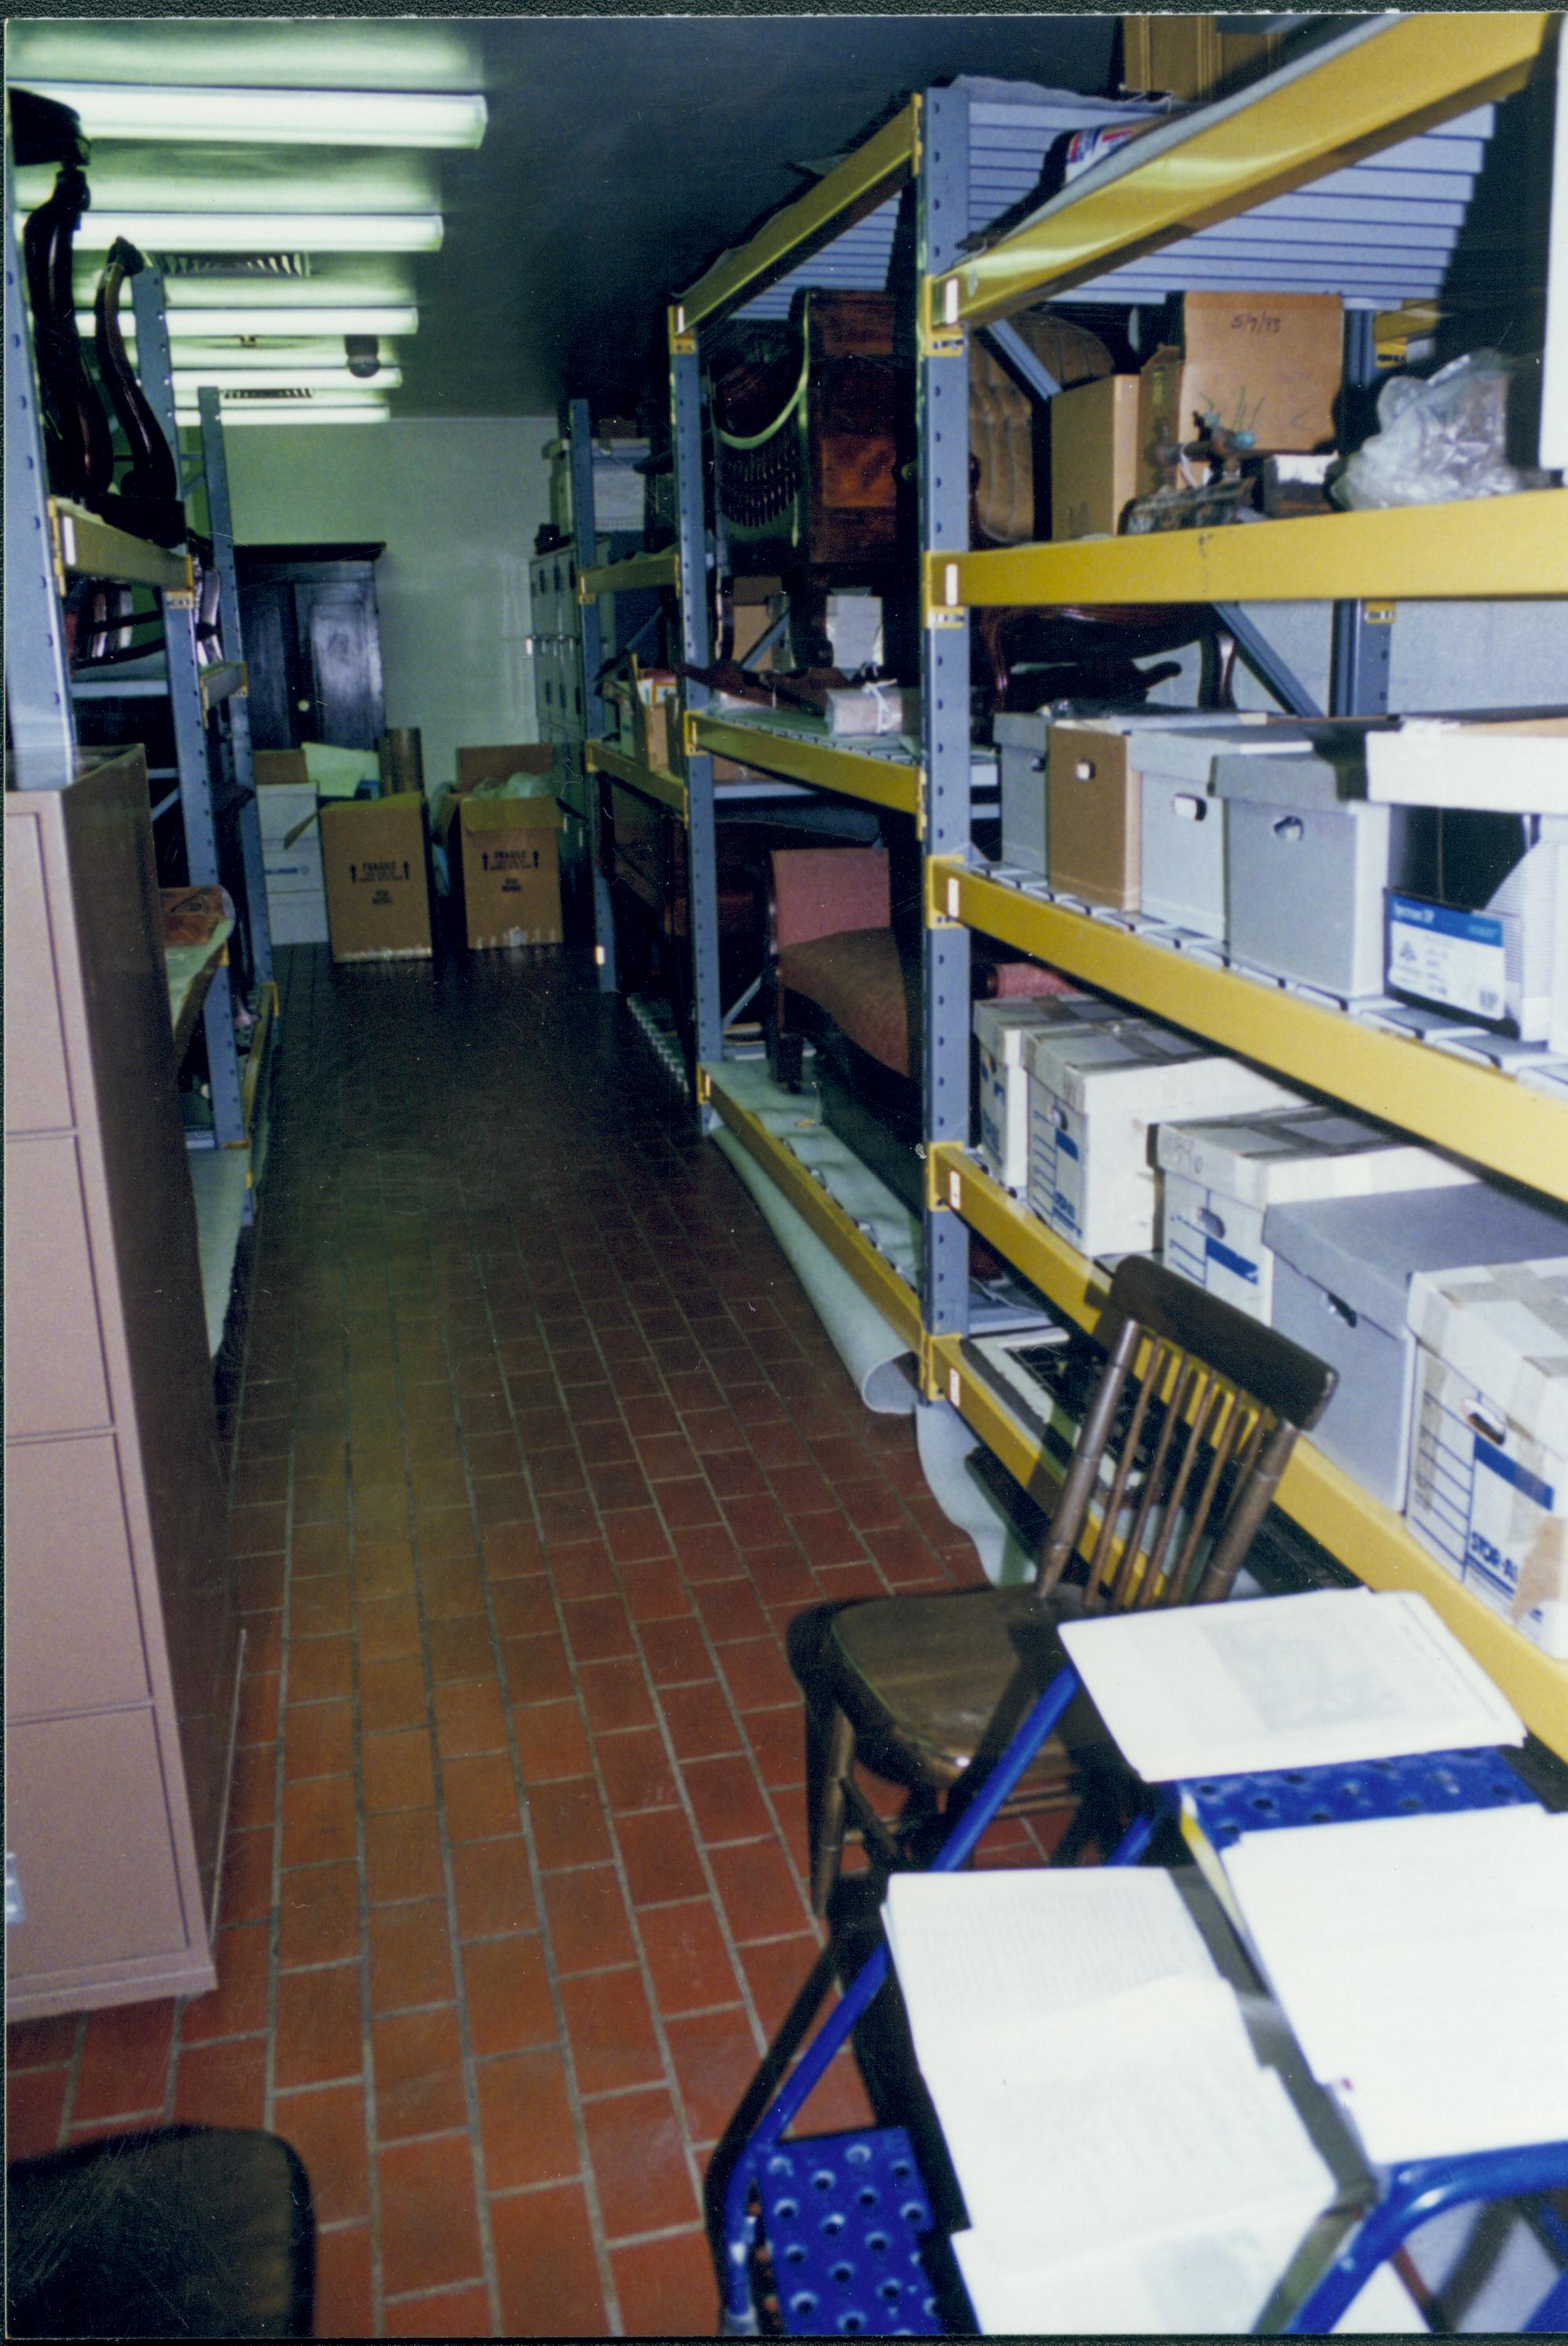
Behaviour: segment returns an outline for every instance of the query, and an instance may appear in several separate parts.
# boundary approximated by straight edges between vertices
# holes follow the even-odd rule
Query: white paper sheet
[[[1132,1765],[1149,1781],[1162,1782],[1268,1769],[1300,1768],[1444,1749],[1522,1743],[1521,1719],[1423,1598],[1410,1594],[1355,1589],[1131,1615],[1064,1625],[1062,1638],[1107,1728]]]

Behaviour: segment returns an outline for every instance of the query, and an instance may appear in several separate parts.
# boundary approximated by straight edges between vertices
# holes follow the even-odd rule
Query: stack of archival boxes
[[[1568,1215],[1499,1189],[1464,1165],[1287,1088],[1158,1022],[1084,995],[976,1005],[982,1153],[994,1177],[1069,1243],[1096,1258],[1161,1246],[1166,1263],[1334,1364],[1340,1384],[1314,1437],[1323,1453],[1391,1508],[1448,1567],[1547,1652],[1568,1658]],[[1507,1018],[1554,1051],[1568,1051],[1568,888],[1558,884],[1558,828],[1568,815],[1568,720],[1531,719],[1490,726],[1430,719],[1359,735],[1365,795],[1344,789],[1345,743],[1266,724],[1243,748],[1236,727],[1181,725],[1162,740],[1152,713],[1095,729],[1115,750],[1099,884],[1107,895],[1128,867],[1128,817],[1149,813],[1141,784],[1203,790],[1244,782],[1247,798],[1209,802],[1213,812],[1257,811],[1257,857],[1302,847],[1314,813],[1322,831],[1308,892],[1321,891],[1316,922],[1295,920],[1302,882],[1263,886],[1242,921],[1235,832],[1218,824],[1208,892],[1164,861],[1157,885],[1185,897],[1195,936],[1257,935],[1276,973],[1352,1001],[1387,983],[1468,1017]],[[1471,912],[1407,894],[1395,885],[1406,808],[1474,805],[1484,769],[1488,811],[1525,816],[1509,901]],[[1055,728],[1076,761],[1085,729]],[[1425,940],[1418,969],[1406,944],[1410,929]]]

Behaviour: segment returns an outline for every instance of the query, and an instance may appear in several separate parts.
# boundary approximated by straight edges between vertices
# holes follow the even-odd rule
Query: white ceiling
[[[1116,18],[1109,15],[870,15],[531,16],[455,20],[13,19],[6,46],[11,78],[325,87],[484,89],[489,103],[488,134],[477,153],[137,146],[99,140],[89,174],[99,205],[190,199],[232,209],[275,205],[286,181],[294,205],[416,208],[438,201],[447,222],[443,250],[416,260],[311,258],[313,274],[395,297],[400,288],[418,293],[420,332],[396,350],[404,386],[391,396],[394,415],[550,413],[566,394],[589,396],[596,413],[627,411],[662,382],[665,306],[710,260],[805,183],[795,165],[821,160],[854,142],[907,91],[963,73],[1005,76],[1092,93],[1109,88]]]

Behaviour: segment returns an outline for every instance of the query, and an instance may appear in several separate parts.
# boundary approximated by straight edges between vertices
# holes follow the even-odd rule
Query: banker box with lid
[[[1548,1654],[1568,1659],[1568,1262],[1551,1261],[1416,1276],[1410,1284],[1410,1320],[1418,1343],[1407,1519],[1417,1536],[1462,1581]]]
[[[1060,721],[1051,728],[1048,752],[1048,868],[1052,889],[1090,904],[1135,912],[1139,905],[1141,870],[1141,790],[1128,736],[1112,724]]]
[[[981,1156],[996,1180],[1017,1196],[1027,1187],[1029,1150],[1028,1080],[1023,1060],[1023,1046],[1030,1033],[1052,1024],[1107,1021],[1119,1015],[1117,1005],[1097,996],[1069,991],[1056,996],[978,1002],[973,1008]]]
[[[1417,873],[1414,819],[1408,810],[1369,804],[1361,794],[1363,736],[1351,735],[1343,747],[1267,757],[1224,754],[1214,764],[1214,790],[1227,801],[1226,855],[1228,943],[1232,959],[1344,1001],[1380,995],[1383,988],[1386,891],[1409,885]]]
[[[997,715],[992,727],[998,757],[1001,808],[1001,849],[1003,862],[1044,876],[1049,870],[1046,767],[1052,722],[1046,711],[1032,713],[1010,712]]]
[[[1150,1129],[1171,1117],[1208,1117],[1301,1104],[1300,1097],[1268,1076],[1154,1021],[1124,1019],[1103,1025],[1047,1027],[1028,1034],[1023,1049],[1030,1084],[1029,1207],[1073,1244],[1091,1257],[1149,1250],[1156,1236],[1156,1192]]]
[[[1212,790],[1216,762],[1220,756],[1277,756],[1307,744],[1301,729],[1260,715],[1243,714],[1227,719],[1218,715],[1169,725],[1151,719],[1139,727],[1134,745],[1141,791],[1141,911],[1146,918],[1221,944],[1227,935],[1226,855],[1227,804]]]
[[[1162,1172],[1162,1259],[1168,1267],[1266,1324],[1271,1317],[1275,1256],[1263,1240],[1265,1213],[1271,1206],[1333,1197],[1362,1197],[1390,1191],[1459,1186],[1474,1177],[1453,1160],[1409,1143],[1331,1107],[1312,1107],[1246,1117],[1161,1124],[1156,1136],[1156,1158]]]
[[[1406,1495],[1416,1347],[1410,1324],[1411,1284],[1417,1274],[1522,1263],[1551,1263],[1568,1270],[1568,1218],[1479,1181],[1448,1188],[1270,1207],[1264,1217],[1264,1241],[1276,1254],[1273,1326],[1339,1370],[1339,1384],[1312,1438],[1325,1454],[1390,1507],[1401,1508]]]

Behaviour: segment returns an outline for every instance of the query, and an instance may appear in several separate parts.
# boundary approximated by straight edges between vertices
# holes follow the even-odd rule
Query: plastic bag
[[[1485,351],[1462,356],[1427,379],[1399,375],[1384,385],[1378,401],[1379,429],[1348,462],[1330,489],[1337,503],[1357,510],[1517,493],[1530,483],[1506,458],[1511,362],[1496,352]]]

